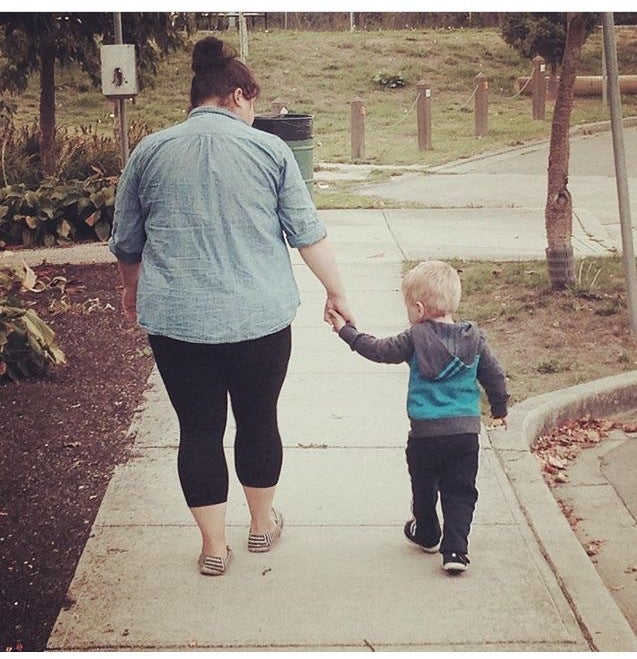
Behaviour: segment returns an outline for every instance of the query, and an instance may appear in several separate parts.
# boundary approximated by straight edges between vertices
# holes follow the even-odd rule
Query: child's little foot
[[[413,519],[405,523],[404,530],[404,535],[409,542],[419,547],[423,551],[427,553],[437,553],[441,543],[439,541],[430,545],[425,545],[416,539],[416,520]]]
[[[447,553],[443,553],[443,569],[452,574],[457,574],[466,571],[470,562],[470,561],[467,555],[463,553],[451,552]]]

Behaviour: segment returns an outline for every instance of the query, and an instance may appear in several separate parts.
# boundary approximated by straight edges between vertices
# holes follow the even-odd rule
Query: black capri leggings
[[[188,507],[196,507],[226,502],[228,493],[228,470],[223,448],[223,439],[227,418],[227,402],[229,394],[237,429],[234,446],[236,474],[243,486],[265,488],[277,485],[282,465],[282,446],[277,424],[277,401],[285,378],[291,350],[291,330],[289,326],[279,332],[254,340],[224,344],[196,344],[149,334],[149,341],[161,376],[179,421],[180,441],[178,456],[178,471],[181,485]]]

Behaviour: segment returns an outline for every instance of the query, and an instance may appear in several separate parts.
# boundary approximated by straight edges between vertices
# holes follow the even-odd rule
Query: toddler
[[[455,322],[452,316],[460,305],[461,283],[457,271],[444,261],[426,261],[416,266],[405,276],[402,287],[410,328],[396,336],[380,339],[360,332],[335,311],[328,312],[334,330],[352,349],[370,360],[383,363],[408,363],[410,367],[407,408],[410,424],[406,454],[411,483],[413,518],[404,525],[405,538],[428,553],[441,552],[443,559],[443,569],[450,573],[460,573],[468,568],[468,537],[478,494],[476,483],[478,464],[480,420],[480,383],[486,392],[493,418],[506,422],[508,396],[505,374],[476,324],[472,322]],[[444,525],[442,530],[436,509],[439,494]]]

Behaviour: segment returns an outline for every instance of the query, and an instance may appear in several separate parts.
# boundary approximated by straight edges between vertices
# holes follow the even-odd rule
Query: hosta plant
[[[33,309],[26,309],[20,298],[14,292],[16,279],[22,279],[13,273],[0,271],[0,380],[7,376],[15,381],[30,377],[44,374],[50,364],[61,364],[66,363],[65,355],[55,341],[55,333],[38,315]],[[25,266],[24,277],[29,276],[32,271]]]

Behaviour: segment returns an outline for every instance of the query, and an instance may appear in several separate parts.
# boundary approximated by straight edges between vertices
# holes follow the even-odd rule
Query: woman
[[[201,574],[224,575],[232,555],[225,536],[228,472],[223,449],[229,395],[237,427],[234,447],[236,471],[244,490],[251,517],[247,549],[257,552],[268,551],[282,532],[283,516],[271,507],[282,464],[282,447],[277,425],[277,402],[290,356],[292,322],[300,300],[286,245],[299,249],[302,258],[326,289],[325,321],[331,308],[353,322],[333,254],[291,149],[278,137],[253,129],[254,103],[260,89],[252,73],[221,40],[209,36],[195,44],[192,61],[191,110],[185,122],[146,137],[138,144],[124,170],[118,186],[110,249],[116,255],[123,286],[123,311],[147,331],[154,357],[180,425],[178,469],[182,490],[202,535],[202,548],[198,563]]]

